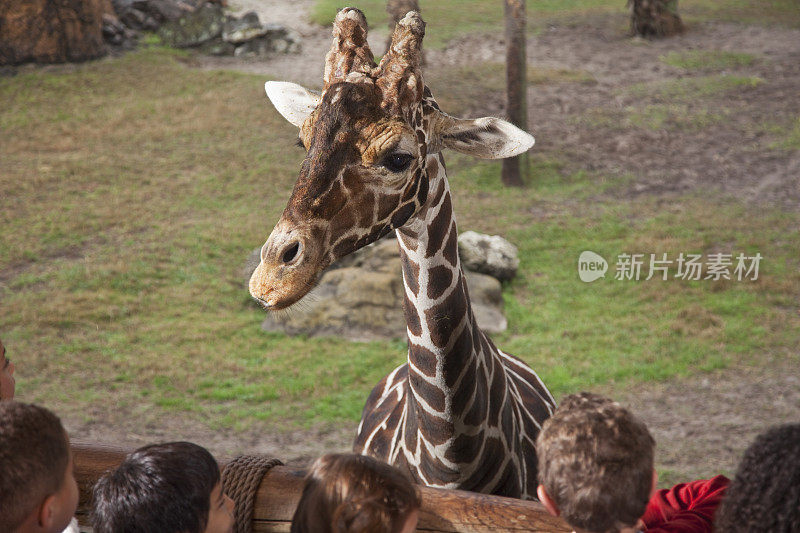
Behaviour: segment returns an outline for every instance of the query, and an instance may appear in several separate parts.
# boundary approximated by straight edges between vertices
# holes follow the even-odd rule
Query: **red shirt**
[[[670,489],[664,489],[657,491],[648,503],[643,519],[648,533],[710,533],[713,528],[713,520],[714,514],[723,497],[730,480],[724,476],[720,475],[708,480],[701,480],[679,484]]]

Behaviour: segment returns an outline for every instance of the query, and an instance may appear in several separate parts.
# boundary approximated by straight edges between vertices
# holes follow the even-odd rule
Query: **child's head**
[[[5,347],[0,339],[0,400],[10,400],[14,398],[15,390],[15,380],[13,376],[15,369],[14,365],[7,357]]]
[[[589,393],[566,396],[552,418],[545,422],[537,440],[537,448],[539,467],[539,498],[555,514],[559,514],[572,526],[586,531],[602,533],[633,526],[644,513],[654,486],[654,441],[646,426],[628,411],[614,401]]]
[[[371,457],[353,454],[330,454],[321,457],[313,464],[307,476],[302,496],[292,521],[291,532],[298,533],[403,533],[415,531],[421,501],[419,494],[412,482],[398,469]]]
[[[233,503],[222,491],[218,464],[206,449],[187,441],[145,446],[128,455],[118,467],[101,478],[94,487],[92,520],[94,533],[111,533],[123,531],[130,533],[157,531],[161,533],[230,533],[233,529]]]
[[[0,510],[0,531],[7,532],[43,531],[50,532],[60,532],[67,527],[78,505],[78,489],[73,473],[72,459],[67,435],[58,417],[43,407],[11,401],[0,402]]]
[[[758,436],[745,452],[734,479],[730,485],[715,518],[715,531],[728,533],[795,532],[800,531],[800,424],[790,424],[773,428]]]

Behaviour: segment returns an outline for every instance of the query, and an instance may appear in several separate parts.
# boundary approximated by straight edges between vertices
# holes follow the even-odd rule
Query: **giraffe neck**
[[[534,497],[537,484],[537,460],[534,443],[542,422],[553,412],[555,402],[537,375],[522,361],[497,349],[478,327],[471,309],[467,288],[458,257],[457,232],[443,160],[439,154],[426,159],[429,190],[425,204],[397,233],[401,253],[409,350],[407,365],[402,365],[384,378],[373,390],[367,401],[354,445],[354,451],[371,455],[407,470],[414,479],[425,485],[476,491],[518,497]]]
[[[487,341],[476,324],[458,254],[457,228],[453,212],[450,191],[441,154],[427,157],[429,186],[428,201],[412,219],[396,232],[400,246],[405,294],[404,309],[407,321],[410,400],[414,403],[415,415],[405,421],[419,427],[426,438],[431,436],[436,445],[453,438],[465,423],[467,397],[462,397],[465,390],[474,391],[473,384],[481,358],[481,350],[475,349]]]

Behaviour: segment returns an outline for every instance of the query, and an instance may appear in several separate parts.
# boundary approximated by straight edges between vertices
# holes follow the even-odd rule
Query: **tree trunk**
[[[27,62],[56,63],[71,61],[82,61],[103,56],[106,52],[102,34],[103,14],[113,13],[109,0],[1,0],[0,5],[0,65],[15,65]]]
[[[527,131],[527,71],[525,35],[526,17],[525,0],[504,0],[505,22],[505,34],[507,49],[506,62],[507,100],[507,114],[510,122],[522,129]],[[505,185],[520,187],[524,185],[524,178],[528,173],[528,159],[526,153],[519,156],[504,159],[502,165],[502,181]]]
[[[666,37],[683,32],[683,24],[678,12],[678,0],[628,0],[628,5],[631,11],[631,32],[642,37]]]

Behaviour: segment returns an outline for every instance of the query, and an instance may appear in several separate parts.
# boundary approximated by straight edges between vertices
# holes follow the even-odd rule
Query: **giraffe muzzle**
[[[275,229],[261,249],[261,261],[251,276],[249,283],[249,292],[265,310],[281,310],[289,307],[302,298],[316,283],[321,267],[317,254],[308,253],[310,249],[302,236],[293,231],[286,232]]]

